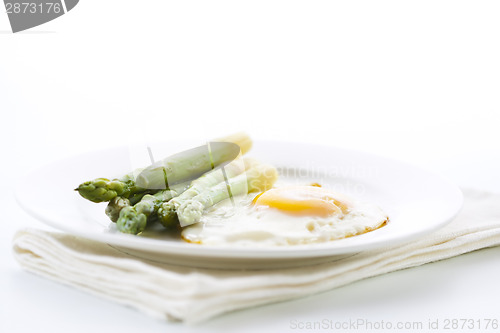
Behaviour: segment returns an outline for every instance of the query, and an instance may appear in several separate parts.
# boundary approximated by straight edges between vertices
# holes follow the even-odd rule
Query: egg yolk
[[[254,204],[271,207],[292,215],[303,216],[313,216],[326,217],[347,212],[349,206],[345,203],[333,197],[335,194],[323,188],[312,186],[288,186],[284,187],[271,189],[262,193],[254,199]]]

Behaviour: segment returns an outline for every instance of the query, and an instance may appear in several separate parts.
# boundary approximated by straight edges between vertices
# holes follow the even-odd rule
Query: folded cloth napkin
[[[274,302],[287,300],[324,291],[366,278],[451,257],[482,248],[500,245],[500,195],[464,189],[464,207],[458,216],[447,226],[417,241],[398,246],[363,252],[342,260],[304,267],[272,270],[223,270],[182,267],[143,261],[118,251],[105,244],[64,234],[33,230],[22,230],[17,233],[13,241],[14,254],[21,266],[28,270],[49,278],[133,307],[156,317],[196,323],[229,311]]]

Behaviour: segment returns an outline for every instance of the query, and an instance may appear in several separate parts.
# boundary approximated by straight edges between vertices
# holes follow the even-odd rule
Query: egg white
[[[284,246],[306,244],[321,243],[345,238],[365,233],[380,228],[388,221],[387,215],[378,207],[369,203],[364,203],[349,199],[349,210],[344,214],[325,217],[303,216],[294,216],[283,212],[278,209],[265,206],[252,205],[252,201],[257,194],[253,193],[236,199],[234,208],[230,200],[226,200],[207,210],[202,218],[201,222],[184,228],[182,232],[182,238],[188,242],[201,244],[222,246],[226,245],[259,246]]]

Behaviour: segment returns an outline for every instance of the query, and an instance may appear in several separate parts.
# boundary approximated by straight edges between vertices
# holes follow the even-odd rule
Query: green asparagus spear
[[[105,210],[106,215],[109,217],[112,222],[116,222],[118,220],[119,216],[121,210],[126,207],[131,206],[130,199],[119,196],[116,196],[110,200]]]
[[[168,157],[163,160],[157,162],[145,169],[141,169],[117,179],[98,178],[94,180],[85,182],[79,185],[76,189],[81,196],[93,202],[107,202],[117,196],[128,198],[132,195],[153,193],[161,189],[166,189],[173,184],[196,178],[203,173],[210,170],[215,166],[232,160],[237,156],[240,151],[244,153],[250,149],[252,142],[250,138],[244,134],[236,134],[219,140],[210,145],[211,152],[207,145],[199,147]]]
[[[110,200],[105,210],[106,215],[109,217],[112,222],[116,222],[119,216],[120,212],[123,208],[137,204],[148,192],[144,192],[142,193],[137,193],[132,195],[128,198],[117,196]]]
[[[167,186],[182,181],[191,180],[196,178],[220,165],[226,164],[237,158],[240,153],[244,154],[252,147],[252,142],[249,136],[244,133],[237,133],[217,140],[201,146],[172,155],[162,160],[156,162],[147,168],[137,176],[136,181],[139,186],[154,189],[163,189]]]
[[[156,213],[161,204],[184,192],[188,186],[187,182],[172,186],[171,190],[166,190],[160,191],[152,195],[148,194],[144,195],[140,201],[133,206],[124,206],[119,213],[119,216],[116,222],[118,230],[124,233],[135,234],[142,232],[145,228],[149,219],[156,215]]]
[[[132,172],[120,178],[110,180],[106,178],[98,178],[91,181],[88,181],[81,184],[75,190],[84,198],[96,203],[109,201],[117,196],[128,198],[133,195],[138,194],[144,194],[151,193],[151,190],[137,186],[134,180],[134,172]],[[144,169],[137,169],[135,173],[141,172]]]
[[[137,184],[144,188],[160,189],[171,184],[190,179],[194,179],[209,171],[223,163],[233,161],[240,153],[240,148],[237,144],[225,142],[210,142],[209,144],[197,147],[168,157],[151,165],[138,175],[136,179]]]
[[[226,182],[222,182],[190,199],[185,201],[177,208],[177,213],[180,225],[183,227],[199,222],[205,209],[212,206],[225,199],[229,198],[229,193]],[[278,172],[273,166],[262,164],[251,167],[248,171],[230,179],[229,180],[229,186],[231,194],[235,196],[252,192],[265,191],[273,186],[278,177]]]
[[[200,177],[192,181],[190,186],[185,192],[169,201],[162,204],[158,210],[158,216],[160,221],[166,228],[170,228],[175,225],[178,225],[177,213],[176,212],[178,207],[184,202],[192,198],[214,186],[224,181],[224,177],[223,170],[216,169],[206,173]],[[232,178],[240,174],[258,163],[255,159],[246,158],[244,159],[238,159],[225,166],[224,169],[227,178]]]
[[[145,195],[141,201],[135,205],[124,207],[120,212],[119,217],[116,222],[117,228],[120,232],[132,234],[137,234],[144,231],[149,217],[153,214],[161,202],[169,199],[178,194],[174,191],[170,190],[165,190],[159,192],[154,195]]]

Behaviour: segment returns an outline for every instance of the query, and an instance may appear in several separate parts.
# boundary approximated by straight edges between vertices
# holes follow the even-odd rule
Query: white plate
[[[116,177],[131,170],[131,149],[124,147],[91,153],[60,161],[31,173],[21,180],[16,192],[19,203],[27,212],[49,225],[71,234],[106,243],[130,254],[158,261],[191,266],[229,268],[271,268],[302,265],[335,260],[362,251],[399,244],[419,238],[445,225],[456,215],[462,204],[462,194],[456,186],[433,174],[403,163],[373,155],[331,147],[306,144],[269,142],[256,142],[250,155],[277,166],[285,178],[303,183],[314,181],[351,195],[356,198],[376,203],[389,215],[390,223],[378,230],[350,238],[319,244],[269,248],[226,248],[186,243],[177,236],[164,232],[150,232],[140,236],[119,234],[104,213],[106,203],[97,204],[86,201],[73,190],[81,182],[99,177]],[[188,146],[177,143],[157,144],[154,150],[157,156],[166,156]]]

